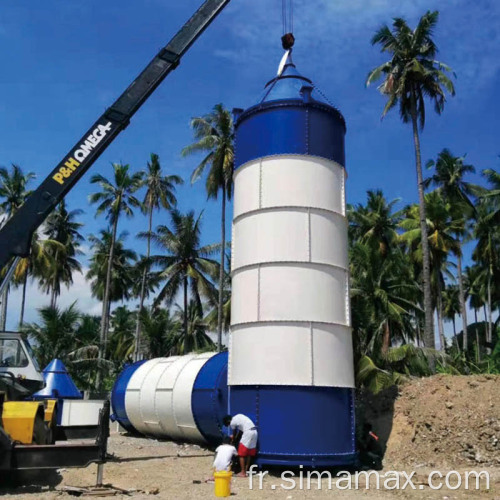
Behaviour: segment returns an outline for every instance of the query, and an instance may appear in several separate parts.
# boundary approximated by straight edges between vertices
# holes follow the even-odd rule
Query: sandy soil
[[[232,493],[235,497],[252,500],[275,499],[320,499],[332,497],[390,499],[480,499],[500,500],[500,405],[500,377],[437,377],[415,381],[402,387],[398,398],[397,392],[377,398],[366,398],[365,404],[370,405],[367,413],[379,434],[389,436],[383,474],[390,470],[414,472],[413,481],[417,489],[393,490],[375,490],[376,484],[372,475],[370,490],[365,490],[365,478],[360,479],[361,488],[357,490],[337,490],[334,477],[331,490],[326,476],[322,481],[322,490],[317,490],[317,480],[313,477],[310,490],[299,489],[298,481],[295,489],[285,490],[281,486],[289,487],[290,483],[282,480],[276,471],[263,478],[263,490],[259,489],[258,479],[254,479],[253,490],[249,486],[249,480],[234,478],[232,482]],[[142,490],[132,494],[133,498],[189,499],[214,498],[213,485],[202,482],[210,473],[213,453],[197,446],[163,442],[113,433],[108,448],[115,458],[105,466],[104,481],[124,489]],[[93,465],[85,469],[64,470],[50,474],[44,473],[41,484],[19,487],[0,487],[2,498],[19,500],[70,499],[68,494],[61,491],[65,486],[91,486],[95,484],[97,466]],[[457,470],[464,478],[467,471],[487,471],[490,476],[490,489],[486,489],[486,482],[481,480],[480,491],[466,490],[464,483],[459,490],[442,489],[434,492],[427,484],[427,475],[435,469],[445,474],[451,470]],[[347,479],[342,479],[339,486],[347,486]],[[400,475],[400,485],[405,483],[404,477]],[[456,477],[451,477],[452,485],[456,484]],[[388,486],[395,486],[394,478]],[[304,478],[304,489],[308,482]]]

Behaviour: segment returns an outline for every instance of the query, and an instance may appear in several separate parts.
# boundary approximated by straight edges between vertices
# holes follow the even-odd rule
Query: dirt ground
[[[401,471],[409,475],[414,470],[415,491],[409,485],[403,490],[376,489],[376,482],[373,474],[370,480],[370,489],[366,489],[366,479],[362,475],[356,491],[354,478],[351,489],[336,489],[335,483],[344,488],[350,486],[345,476],[335,477],[334,470],[331,490],[327,476],[323,477],[319,491],[316,476],[311,478],[311,487],[308,491],[306,471],[302,490],[296,477],[296,487],[290,490],[290,481],[281,479],[279,471],[264,476],[261,490],[258,477],[250,490],[249,480],[234,478],[232,482],[232,497],[254,500],[273,499],[322,499],[331,497],[389,499],[480,499],[500,500],[500,377],[481,376],[475,377],[454,377],[436,376],[429,379],[416,380],[395,391],[389,392],[376,398],[363,396],[367,416],[382,439],[388,438],[383,474],[398,470],[401,487],[406,481]],[[213,456],[210,451],[196,446],[129,437],[115,432],[111,436],[109,450],[115,457],[104,468],[104,482],[129,490],[141,490],[131,493],[132,498],[187,499],[214,498],[213,485],[203,482],[209,476]],[[58,499],[74,498],[61,490],[66,486],[91,486],[95,484],[97,466],[93,465],[85,469],[69,469],[44,475],[29,486],[0,488],[2,498],[19,500]],[[475,481],[471,476],[469,490],[465,490],[465,474],[470,471],[487,471],[490,477],[489,490],[483,477],[480,483],[480,490],[475,491]],[[447,489],[444,476],[452,469],[462,475],[462,486],[456,490]],[[435,470],[443,473],[443,480],[435,475],[433,484],[443,483],[441,490],[432,490],[427,483],[428,474]],[[380,480],[382,486],[390,476],[389,489],[397,484],[393,473]],[[451,487],[456,484],[458,478],[454,474],[450,479]],[[124,494],[114,498],[127,498]]]

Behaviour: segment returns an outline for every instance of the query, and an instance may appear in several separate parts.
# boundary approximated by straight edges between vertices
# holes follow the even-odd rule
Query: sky
[[[438,8],[441,17],[434,37],[439,48],[438,59],[450,65],[456,73],[456,96],[448,99],[443,116],[437,116],[428,108],[426,125],[421,138],[423,162],[434,158],[445,146],[457,155],[467,154],[467,161],[478,169],[499,168],[498,128],[500,109],[498,86],[500,63],[500,3],[490,0],[343,0],[294,0],[295,65],[341,110],[347,121],[346,155],[348,203],[363,203],[368,189],[382,189],[389,200],[401,198],[400,207],[417,200],[411,127],[401,123],[397,111],[381,120],[384,98],[373,88],[364,85],[368,71],[386,59],[369,41],[375,31],[394,17],[405,17],[412,26],[425,11]],[[43,1],[3,1],[0,24],[0,166],[15,163],[38,175],[32,187],[41,182],[90,126],[119,95],[201,4],[201,0],[145,0],[138,2],[127,0]],[[220,242],[220,204],[207,200],[202,180],[191,187],[189,177],[200,157],[181,158],[180,150],[192,141],[190,118],[208,113],[217,102],[230,108],[254,105],[265,83],[275,75],[282,53],[281,0],[233,0],[184,57],[179,68],[170,75],[67,197],[69,209],[83,208],[84,235],[98,232],[106,223],[102,217],[95,218],[95,207],[88,204],[88,196],[97,189],[88,181],[94,173],[112,176],[111,162],[128,163],[134,171],[144,167],[151,152],[159,154],[164,172],[184,177],[187,183],[177,191],[180,210],[203,211],[203,243]],[[79,309],[99,315],[101,306],[92,298],[83,276],[75,275],[75,285],[61,295],[60,306],[67,306],[77,299]],[[128,245],[141,254],[145,244],[134,236],[146,227],[146,219],[138,214],[134,219],[121,221],[120,230],[128,231]],[[26,320],[35,321],[38,309],[50,300],[31,286],[28,292]],[[8,326],[15,329],[18,319],[19,291],[11,293]],[[154,223],[168,224],[168,216],[161,212]],[[89,246],[84,245],[83,265],[86,269]],[[480,175],[469,177],[472,182],[483,183]],[[470,258],[470,245],[466,250],[466,264]]]

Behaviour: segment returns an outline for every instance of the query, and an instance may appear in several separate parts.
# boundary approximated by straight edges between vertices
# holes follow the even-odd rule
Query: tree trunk
[[[460,346],[459,344],[457,335],[456,330],[455,317],[453,317],[452,321],[454,338],[457,349],[460,353]]]
[[[187,273],[184,277],[184,350],[183,354],[187,354],[188,340],[188,284],[188,280]]]
[[[0,327],[0,331],[6,331],[7,309],[8,301],[8,297],[10,286],[9,284],[5,289],[1,299],[2,303],[1,304]]]
[[[444,334],[443,314],[442,305],[442,296],[441,277],[439,272],[436,268],[437,295],[436,300],[437,308],[436,306],[437,314],[438,326],[440,342],[440,350],[444,352],[446,349],[446,342]]]
[[[112,236],[110,246],[109,257],[107,269],[101,320],[100,337],[98,361],[105,359],[110,307],[110,302],[109,298],[112,269],[112,264],[114,256],[114,251],[118,222],[119,214],[116,214],[113,223]],[[102,366],[98,366],[98,370],[96,383],[98,392],[101,388],[102,378]]]
[[[51,295],[50,305],[54,308],[56,306],[57,298],[57,297],[55,289],[53,289]]]
[[[222,203],[221,226],[221,240],[222,248],[221,246],[220,267],[219,282],[218,305],[218,352],[221,352],[222,348],[222,341],[223,309],[223,287],[224,277],[225,239],[225,222],[226,200],[226,195],[225,184],[222,191]]]
[[[139,308],[136,321],[135,343],[134,354],[134,361],[138,361],[140,354],[140,343],[141,325],[140,320],[144,302],[147,273],[149,269],[149,261],[144,269],[142,279],[140,295],[140,299]],[[152,204],[149,208],[149,229],[147,241],[147,250],[146,259],[149,260],[150,254],[150,246],[152,227],[152,223],[153,209]]]
[[[478,326],[477,309],[474,309],[475,323],[476,346],[477,348],[477,362],[480,362],[481,358],[480,349],[479,339],[478,330]]]
[[[382,348],[382,353],[384,356],[386,355],[390,345],[390,333],[389,322],[385,320],[384,326],[384,330]]]
[[[492,342],[493,334],[492,308],[491,285],[491,271],[488,276],[487,289],[488,316],[487,324],[487,328],[488,342],[490,343]],[[488,347],[487,352],[488,355],[491,354],[491,348]]]
[[[463,326],[463,351],[466,353],[468,349],[468,326],[466,309],[464,287],[463,287],[462,264],[461,247],[457,254],[457,268],[459,288],[459,294],[461,314]]]
[[[23,325],[25,308],[26,293],[27,285],[27,280],[28,278],[29,266],[26,270],[23,280],[22,296],[21,305],[19,324],[19,328],[21,329]]]
[[[411,110],[415,151],[417,180],[419,200],[419,210],[421,234],[421,238],[423,262],[423,281],[424,303],[425,322],[424,335],[424,345],[428,348],[435,348],[435,339],[433,325],[433,314],[430,275],[430,260],[426,216],[425,202],[421,159],[420,144],[417,120],[417,111],[415,94],[412,90],[411,99]]]

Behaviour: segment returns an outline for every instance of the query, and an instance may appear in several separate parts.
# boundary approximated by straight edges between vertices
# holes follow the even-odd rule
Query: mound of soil
[[[429,378],[413,380],[401,386],[374,396],[366,393],[361,395],[360,403],[364,408],[364,419],[372,423],[375,431],[386,445],[385,466],[406,467],[413,466],[451,468],[459,466],[500,466],[500,376],[487,375],[473,376],[457,376],[437,375]]]

